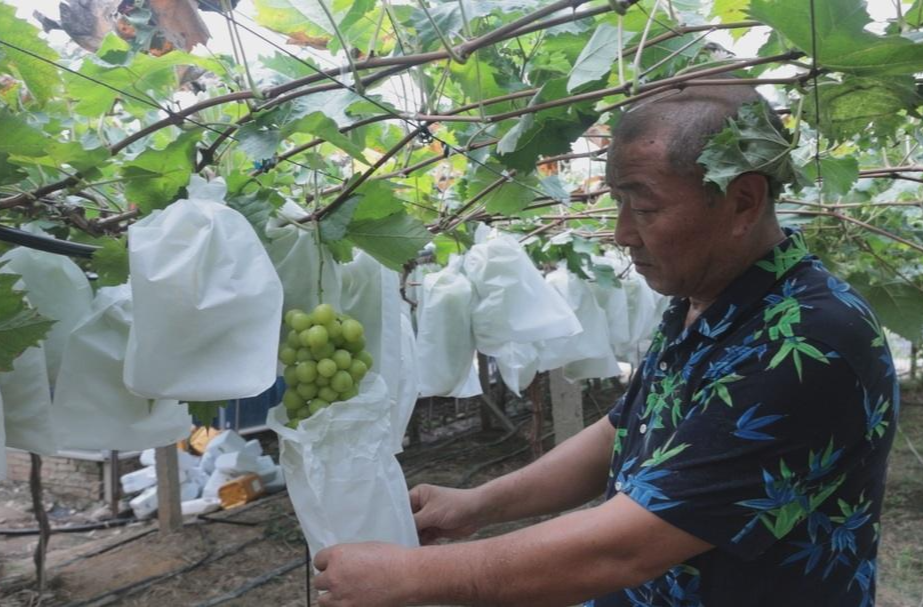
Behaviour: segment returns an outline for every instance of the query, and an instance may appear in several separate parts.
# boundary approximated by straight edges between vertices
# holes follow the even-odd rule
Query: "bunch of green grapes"
[[[283,376],[287,387],[282,399],[289,416],[288,426],[295,428],[299,422],[334,402],[348,400],[358,394],[359,383],[373,365],[373,359],[365,349],[364,328],[360,322],[344,314],[338,314],[330,304],[319,304],[310,314],[294,308],[285,313],[284,324],[288,331],[280,348],[279,359],[285,366]]]

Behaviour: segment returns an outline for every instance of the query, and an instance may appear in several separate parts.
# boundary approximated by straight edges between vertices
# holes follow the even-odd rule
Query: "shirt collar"
[[[742,312],[759,303],[770,289],[802,261],[813,257],[808,250],[800,231],[784,228],[786,238],[734,280],[689,328],[683,327],[689,303],[688,298],[674,298],[663,317],[662,330],[669,340],[675,343],[684,340],[692,331],[712,340],[716,340],[731,328]]]

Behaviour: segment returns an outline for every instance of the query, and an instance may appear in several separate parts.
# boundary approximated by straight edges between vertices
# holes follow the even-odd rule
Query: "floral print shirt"
[[[800,232],[788,232],[786,239],[742,275],[688,328],[683,328],[688,301],[675,299],[665,313],[652,345],[625,395],[608,414],[616,432],[606,498],[621,492],[668,523],[716,546],[646,583],[587,602],[587,607],[716,607],[807,606],[868,607],[874,604],[877,547],[887,459],[896,425],[898,391],[893,362],[880,325],[867,303],[847,284],[834,277],[807,250]]]

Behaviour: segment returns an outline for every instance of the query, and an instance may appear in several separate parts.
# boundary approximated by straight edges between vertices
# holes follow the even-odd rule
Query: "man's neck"
[[[733,281],[786,238],[785,234],[777,224],[771,229],[767,229],[766,234],[757,244],[742,252],[728,258],[742,260],[725,273],[725,277],[716,288],[711,289],[709,293],[700,296],[692,295],[688,297],[689,305],[686,316],[684,326],[688,328],[697,320],[699,316],[707,310]]]

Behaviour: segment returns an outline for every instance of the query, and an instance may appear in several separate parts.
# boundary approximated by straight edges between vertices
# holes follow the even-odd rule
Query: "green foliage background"
[[[563,163],[579,137],[603,135],[620,110],[655,92],[726,74],[773,85],[794,143],[779,139],[768,148],[753,135],[758,116],[722,133],[702,160],[712,180],[724,185],[739,170],[760,164],[790,146],[793,160],[785,169],[801,186],[783,193],[778,210],[787,223],[801,227],[814,251],[872,302],[888,328],[918,343],[923,332],[923,158],[920,120],[923,49],[919,1],[873,32],[862,0],[639,1],[443,0],[397,5],[369,0],[256,0],[256,23],[236,14],[237,24],[279,41],[267,28],[296,39],[320,41],[351,66],[321,73],[323,62],[311,48],[280,44],[276,54],[245,64],[226,56],[204,57],[176,51],[155,58],[140,45],[110,35],[96,53],[55,51],[38,28],[16,17],[12,6],[0,4],[0,222],[9,227],[36,220],[57,236],[102,247],[88,266],[100,275],[99,284],[116,284],[126,276],[123,232],[130,222],[183,197],[191,174],[223,177],[228,185],[228,203],[247,217],[259,232],[287,199],[303,205],[320,224],[325,243],[343,260],[355,245],[398,270],[433,238],[439,260],[470,245],[474,221],[486,221],[529,236],[529,249],[540,264],[562,259],[583,275],[612,283],[616,278],[595,272],[589,257],[612,245],[615,205],[600,184],[569,173]],[[724,28],[736,38],[767,26],[770,31],[754,57],[728,57],[706,39],[707,32]],[[203,70],[206,90],[194,105],[178,106],[179,67]],[[402,74],[407,107],[395,107],[381,87]],[[0,306],[18,297],[1,290]],[[431,133],[407,138],[423,124]],[[771,69],[789,66],[782,77]]]

